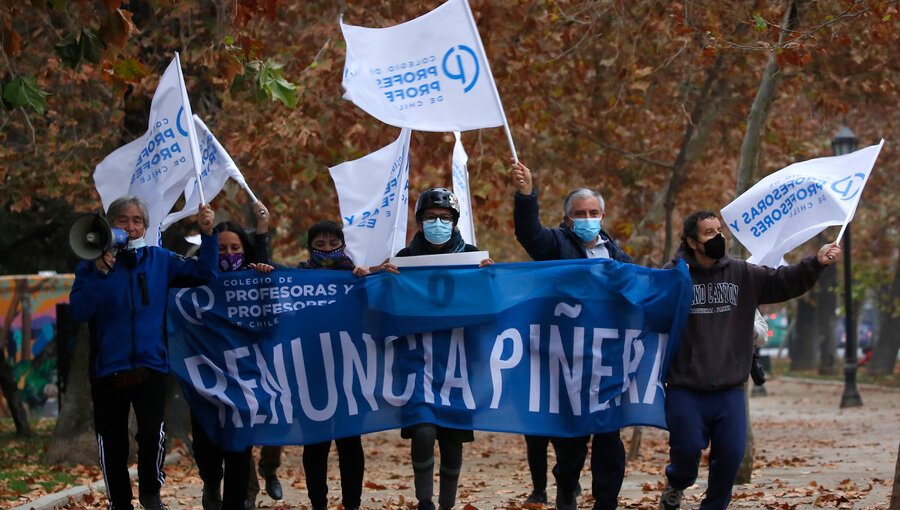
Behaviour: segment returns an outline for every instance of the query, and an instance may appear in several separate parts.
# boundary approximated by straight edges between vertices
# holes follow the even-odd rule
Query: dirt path
[[[767,382],[768,396],[751,398],[751,418],[757,441],[753,484],[736,487],[731,508],[793,510],[824,508],[888,510],[900,438],[900,391],[862,387],[863,408],[839,410],[842,385],[783,379]],[[457,509],[519,509],[531,488],[523,439],[518,435],[476,432],[476,442],[466,445]],[[401,439],[397,430],[365,436],[363,444],[368,456],[362,508],[375,509],[415,508],[408,441]],[[666,432],[645,428],[640,460],[629,464],[620,500],[620,508],[656,510],[667,456]],[[185,455],[179,463],[169,467],[164,496],[172,509],[200,509],[200,481],[190,456]],[[263,494],[258,499],[259,509],[309,508],[300,458],[302,447],[287,447],[280,473],[285,489],[285,499],[276,503]],[[336,453],[332,450],[329,467],[331,508],[337,508],[341,498]],[[704,466],[697,485],[687,490],[685,508],[698,508],[708,474]],[[105,508],[103,495],[96,495],[93,500],[74,499],[66,508]],[[590,473],[586,468],[580,481],[585,490],[579,501],[579,508],[591,508]],[[552,502],[556,492],[551,478],[548,492]],[[631,429],[622,432],[626,442],[631,438]]]

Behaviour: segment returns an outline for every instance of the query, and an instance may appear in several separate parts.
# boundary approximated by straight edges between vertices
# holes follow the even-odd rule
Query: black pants
[[[554,468],[553,473],[556,479],[558,495],[557,500],[569,503],[574,501],[575,490],[578,485],[580,476],[587,454],[587,442],[591,436],[580,436],[582,437],[567,438],[555,437],[550,439],[556,454],[557,464]]]
[[[559,493],[565,496],[564,500],[568,501],[568,495],[573,495],[586,459],[588,436],[564,438],[525,435],[529,466],[535,490],[546,490],[547,478],[547,445],[552,442],[557,458],[557,463],[552,470],[556,479]],[[625,463],[625,450],[618,431],[606,433],[594,434],[592,441],[591,463],[592,479],[592,494],[595,499],[594,510],[616,510],[618,495],[624,479]]]
[[[345,509],[360,507],[361,501],[365,459],[360,436],[339,439],[335,441],[338,453],[341,482],[342,504]],[[331,441],[303,446],[303,464],[306,475],[308,494],[314,510],[327,507],[327,495],[328,491],[327,478],[328,457],[331,445]]]
[[[139,495],[141,499],[151,498],[158,495],[165,476],[162,468],[165,455],[165,431],[163,422],[165,406],[165,374],[148,370],[143,381],[124,388],[115,377],[111,376],[92,381],[91,390],[94,413],[94,423],[99,452],[99,460],[109,500],[117,510],[132,510],[132,491],[128,468],[129,443],[128,428],[130,409],[134,409],[137,425],[137,446]]]
[[[218,492],[224,477],[224,489],[222,497],[222,510],[243,510],[248,487],[251,468],[252,449],[234,452],[223,450],[210,439],[197,420],[192,415],[192,433],[194,458],[197,464],[200,476],[206,488]]]
[[[592,441],[591,461],[590,462],[592,474],[592,494],[595,500],[593,510],[615,510],[617,506],[617,500],[624,478],[626,459],[624,446],[618,430],[606,433],[594,434]]]
[[[528,464],[534,490],[539,491],[546,491],[547,487],[547,452],[551,438],[548,436],[525,435]],[[555,476],[558,468],[554,464],[554,474]]]
[[[259,473],[265,476],[276,476],[281,463],[282,446],[264,446],[260,448],[260,457],[258,465]],[[249,462],[249,469],[247,493],[247,499],[251,499],[255,500],[260,491],[259,481],[256,471],[256,463],[251,451]]]

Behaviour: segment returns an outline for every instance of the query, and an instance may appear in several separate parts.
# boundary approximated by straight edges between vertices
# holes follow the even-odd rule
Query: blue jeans
[[[670,463],[666,468],[666,474],[670,485],[677,489],[683,489],[693,484],[697,477],[702,450],[710,444],[708,489],[700,507],[701,510],[725,510],[730,502],[732,487],[744,455],[747,432],[747,416],[745,410],[745,396],[743,388],[734,388],[705,392],[670,386],[667,390],[666,403],[666,419],[669,431]]]

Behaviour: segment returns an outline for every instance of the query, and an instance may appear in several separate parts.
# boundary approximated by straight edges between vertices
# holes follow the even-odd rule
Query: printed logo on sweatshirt
[[[693,297],[691,307],[691,313],[694,314],[726,312],[737,306],[739,290],[739,285],[728,282],[717,282],[719,283],[693,284]],[[724,306],[698,308],[697,305],[722,305]]]

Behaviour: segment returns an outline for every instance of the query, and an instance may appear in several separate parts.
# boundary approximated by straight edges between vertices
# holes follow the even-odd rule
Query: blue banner
[[[674,270],[656,270],[605,259],[496,264],[485,268],[438,267],[401,269],[401,275],[379,274],[360,279],[347,271],[277,270],[269,274],[247,271],[223,274],[212,285],[171,291],[168,324],[171,368],[182,382],[193,413],[213,440],[227,449],[238,450],[254,445],[307,444],[427,422],[453,428],[574,437],[638,424],[665,428],[663,378],[680,339],[691,298],[691,280],[683,262]]]

